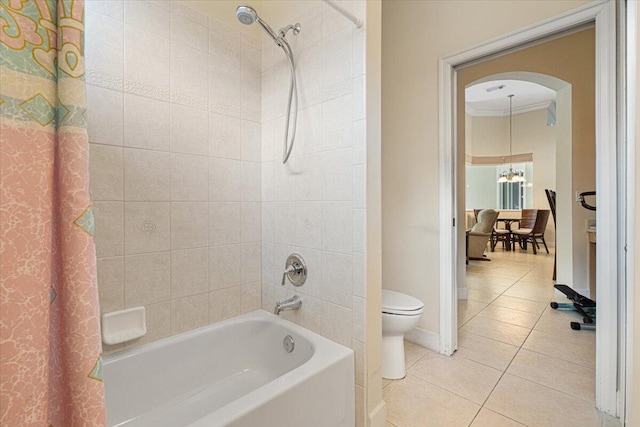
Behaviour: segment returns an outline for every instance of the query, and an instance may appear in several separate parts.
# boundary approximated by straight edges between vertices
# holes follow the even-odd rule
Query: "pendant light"
[[[512,99],[514,94],[508,95],[509,101],[509,162],[510,164],[509,171],[504,171],[500,174],[498,179],[498,183],[513,182],[522,182],[526,181],[522,170],[514,171],[512,163]]]

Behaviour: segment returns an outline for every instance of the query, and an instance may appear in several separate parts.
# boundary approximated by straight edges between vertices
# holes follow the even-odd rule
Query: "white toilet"
[[[404,336],[407,332],[416,327],[424,310],[424,306],[423,302],[411,296],[399,292],[383,289],[382,292],[382,377],[386,379],[399,379],[404,378],[406,374],[404,344]]]

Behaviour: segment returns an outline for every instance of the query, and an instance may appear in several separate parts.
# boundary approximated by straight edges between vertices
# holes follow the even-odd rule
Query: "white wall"
[[[439,291],[438,168],[438,59],[444,56],[588,3],[587,1],[558,1],[550,2],[528,1],[509,2],[499,1],[435,1],[419,2],[398,0],[383,2],[383,265],[383,286],[412,294],[425,302],[426,309],[419,327],[431,331],[439,332]]]

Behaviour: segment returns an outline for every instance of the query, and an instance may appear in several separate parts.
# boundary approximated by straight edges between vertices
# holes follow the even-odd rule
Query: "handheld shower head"
[[[236,11],[236,15],[238,19],[242,24],[249,25],[254,24],[252,23],[257,22],[262,28],[273,40],[278,46],[282,46],[279,37],[269,25],[258,16],[257,12],[253,8],[249,6],[242,5],[237,7]]]
[[[237,18],[242,24],[246,25],[250,25],[254,23],[258,18],[257,12],[249,6],[238,6],[236,10],[236,14]]]

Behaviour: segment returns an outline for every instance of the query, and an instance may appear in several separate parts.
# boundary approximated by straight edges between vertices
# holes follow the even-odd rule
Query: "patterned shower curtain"
[[[84,0],[0,0],[0,426],[91,427],[105,425],[105,418],[95,254],[92,235],[94,223],[89,192],[83,45]]]

